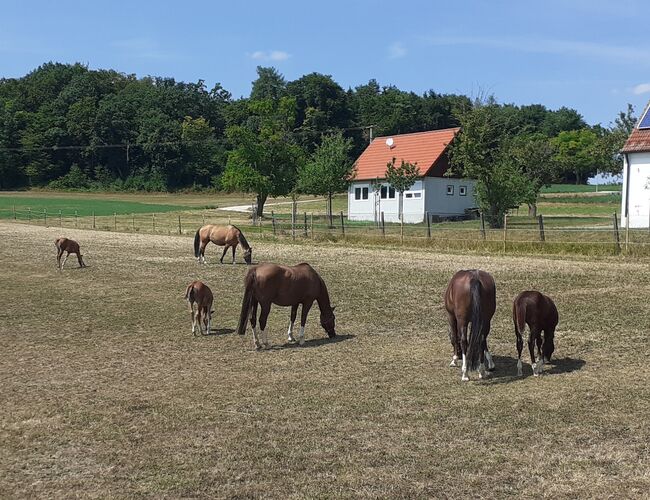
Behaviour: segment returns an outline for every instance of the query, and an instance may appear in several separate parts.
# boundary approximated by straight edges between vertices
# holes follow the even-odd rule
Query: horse
[[[72,253],[76,254],[79,264],[80,269],[87,266],[83,261],[82,255],[80,252],[80,246],[76,241],[63,237],[55,240],[55,245],[57,249],[57,266],[59,271],[62,270],[69,255]],[[66,256],[64,258],[63,263],[61,263],[61,258],[64,252],[66,252]]]
[[[192,334],[195,335],[197,324],[201,333],[203,332],[201,321],[206,328],[206,334],[209,334],[211,329],[211,316],[214,311],[212,310],[213,300],[213,294],[209,287],[200,281],[193,281],[186,287],[185,298],[188,302],[192,321]],[[194,309],[195,302],[197,305],[196,313]]]
[[[496,286],[493,278],[489,273],[479,270],[462,270],[455,273],[448,285],[444,297],[445,308],[448,314],[449,328],[449,335],[454,352],[450,366],[456,366],[457,359],[462,355],[462,381],[470,380],[466,372],[478,369],[480,379],[487,375],[484,364],[487,359],[488,371],[494,370],[495,366],[487,346],[487,339],[490,329],[490,323],[496,308]],[[467,331],[471,322],[471,330],[468,337]]]
[[[235,264],[235,253],[237,245],[241,244],[244,250],[243,257],[247,265],[251,265],[252,255],[252,249],[241,231],[235,225],[221,226],[209,224],[198,229],[195,235],[194,242],[194,253],[199,263],[206,263],[205,255],[205,248],[210,241],[219,246],[225,246],[220,262],[223,263],[223,259],[228,249],[232,247],[232,263]]]
[[[327,288],[323,280],[317,272],[307,263],[302,263],[295,266],[284,266],[268,263],[263,263],[250,268],[245,278],[245,288],[237,333],[244,336],[246,328],[246,323],[249,316],[252,328],[254,345],[255,349],[270,348],[266,330],[267,320],[272,304],[291,307],[290,323],[287,334],[289,342],[295,342],[293,331],[299,305],[302,305],[298,344],[303,346],[306,319],[315,299],[320,307],[320,323],[330,338],[334,338],[336,334],[334,309],[331,305]],[[258,304],[260,308],[259,325],[261,330],[259,341],[256,329],[256,318]]]
[[[518,376],[522,376],[522,364],[521,357],[523,346],[522,336],[527,324],[529,328],[528,346],[531,358],[531,363],[534,377],[542,374],[544,362],[550,362],[554,347],[554,334],[559,318],[557,308],[551,298],[537,291],[523,291],[513,301],[513,319],[515,330],[518,359],[517,366]],[[537,347],[538,357],[536,362],[535,353],[535,346]],[[541,334],[542,330],[544,334],[543,339]]]

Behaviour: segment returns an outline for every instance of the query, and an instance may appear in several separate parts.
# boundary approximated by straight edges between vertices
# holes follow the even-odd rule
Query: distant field
[[[600,185],[586,185],[582,184],[578,185],[570,184],[552,184],[551,186],[542,188],[542,194],[547,193],[585,193],[592,192],[615,191],[621,191],[622,187],[622,184]]]

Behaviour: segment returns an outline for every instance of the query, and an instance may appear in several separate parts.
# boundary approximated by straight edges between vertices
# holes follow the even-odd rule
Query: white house
[[[639,121],[632,132],[621,151],[624,159],[622,195],[621,225],[625,226],[629,216],[629,227],[635,228],[649,227],[650,221],[650,103],[648,103]]]
[[[448,147],[460,129],[452,128],[441,130],[404,134],[375,138],[358,159],[356,163],[356,175],[348,190],[348,219],[360,221],[380,221],[382,211],[386,222],[399,222],[399,194],[384,181],[387,164],[394,158],[397,165],[403,160],[417,165],[421,176],[409,190],[404,193],[403,204],[403,214],[404,222],[413,223],[423,222],[426,213],[443,217],[463,215],[466,209],[475,207],[474,192],[474,181],[470,180],[443,176],[449,168]]]

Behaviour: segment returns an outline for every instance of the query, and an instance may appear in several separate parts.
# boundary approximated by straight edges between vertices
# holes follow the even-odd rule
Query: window
[[[355,188],[355,200],[360,200],[361,198],[361,188]]]
[[[369,193],[368,187],[363,187],[362,190],[362,198],[363,200],[367,200],[368,198],[368,191]]]
[[[406,193],[405,196],[407,198],[413,198],[413,193]]]
[[[388,190],[388,197],[389,199],[393,199],[395,198],[395,194],[396,192],[394,188],[393,187],[389,187]]]
[[[467,192],[467,187],[465,186],[460,186],[459,189],[459,195],[462,196],[466,196]]]
[[[387,197],[387,186],[383,186],[382,184],[380,191],[380,198],[382,199],[386,199]]]
[[[447,195],[452,196],[453,196],[454,192],[454,186],[452,185],[447,185]]]
[[[421,198],[421,194],[420,192],[416,192],[415,194],[414,192],[414,198]]]

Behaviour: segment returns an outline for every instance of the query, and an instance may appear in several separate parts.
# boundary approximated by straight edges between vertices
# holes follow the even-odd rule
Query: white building
[[[403,160],[417,165],[421,176],[409,190],[404,193],[403,204],[403,212],[404,222],[411,223],[422,222],[427,214],[445,217],[463,215],[466,209],[475,207],[474,192],[474,181],[470,180],[443,176],[449,168],[448,147],[460,129],[453,128],[433,131],[396,135],[388,137],[378,137],[369,145],[356,162],[356,175],[348,190],[348,219],[360,221],[380,221],[382,211],[386,222],[399,222],[399,194],[384,181],[387,164],[394,158],[397,165]]]
[[[625,144],[621,152],[624,158],[621,218],[621,225],[625,227],[629,216],[629,227],[634,228],[649,227],[650,221],[650,102]]]

